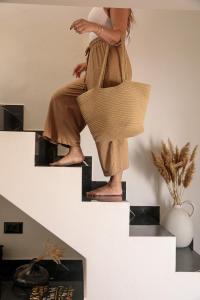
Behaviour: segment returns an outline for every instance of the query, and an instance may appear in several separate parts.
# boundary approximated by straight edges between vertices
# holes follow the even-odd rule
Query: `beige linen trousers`
[[[86,125],[79,108],[76,98],[89,89],[96,87],[100,73],[104,57],[106,46],[106,42],[99,38],[92,40],[86,50],[87,60],[87,70],[85,76],[72,82],[57,90],[51,99],[46,120],[44,126],[43,137],[55,144],[61,144],[68,147],[80,145],[80,133]],[[96,142],[97,149],[101,166],[105,176],[111,176],[128,168],[129,164],[128,155],[128,140],[122,138],[109,141]],[[107,65],[104,78],[103,87],[108,87],[117,85],[122,82],[121,75],[120,57],[122,54],[121,44],[117,46],[110,46]],[[125,53],[126,65],[126,79],[131,79],[132,75],[132,71],[131,66],[127,52]]]

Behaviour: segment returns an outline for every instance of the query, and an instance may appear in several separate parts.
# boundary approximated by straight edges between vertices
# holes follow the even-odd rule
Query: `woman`
[[[48,139],[53,143],[65,145],[69,147],[69,153],[56,162],[51,163],[52,166],[59,166],[76,164],[84,161],[84,156],[80,144],[80,133],[86,124],[82,116],[77,102],[76,97],[90,89],[95,87],[99,77],[102,64],[107,43],[109,43],[110,47],[104,80],[103,87],[115,86],[121,82],[120,55],[122,55],[120,46],[121,40],[125,35],[128,39],[130,28],[133,18],[131,9],[119,8],[93,8],[90,13],[87,20],[83,19],[79,19],[73,22],[70,28],[75,30],[79,34],[89,33],[90,44],[86,51],[87,57],[87,62],[77,65],[73,73],[77,79],[71,83],[58,90],[53,96],[51,100],[43,134],[43,137]],[[105,176],[110,176],[109,182],[102,187],[91,191],[86,194],[89,196],[101,196],[105,195],[116,196],[122,194],[122,188],[121,183],[123,170],[128,169],[128,144],[127,139],[119,139],[115,140],[100,142],[96,142],[99,157],[102,169]],[[132,73],[130,62],[126,51],[125,55],[126,63],[126,79],[131,79]],[[85,76],[81,78],[81,74],[85,71]]]

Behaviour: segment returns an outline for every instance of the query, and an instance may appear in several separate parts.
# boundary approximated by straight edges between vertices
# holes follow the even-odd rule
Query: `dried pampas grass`
[[[190,144],[188,141],[180,150],[177,145],[174,147],[170,139],[168,137],[168,144],[161,140],[161,146],[160,153],[155,153],[151,150],[152,159],[154,164],[166,183],[170,193],[174,201],[174,204],[181,204],[181,201],[184,188],[187,188],[190,184],[192,180],[195,170],[195,159],[197,151],[198,145],[195,146],[191,154],[190,153]]]

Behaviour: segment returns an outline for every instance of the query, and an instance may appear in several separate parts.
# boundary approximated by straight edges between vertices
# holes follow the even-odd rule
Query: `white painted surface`
[[[119,218],[120,220],[120,230],[121,234],[128,234],[129,227],[127,222],[129,210],[128,203],[118,203],[117,207],[114,203],[107,203],[103,204],[94,202],[92,206],[87,204],[81,203],[82,187],[82,172],[81,168],[71,167],[67,168],[51,167],[34,167],[35,134],[28,132],[25,133],[21,132],[0,132],[0,142],[1,146],[0,153],[0,173],[3,174],[0,183],[0,190],[3,197],[7,199],[56,235],[63,240],[67,237],[70,246],[78,251],[83,255],[87,254],[87,246],[90,241],[91,236],[87,236],[82,239],[82,232],[76,230],[77,226],[90,233],[94,239],[98,236],[98,243],[101,243],[103,238],[102,234],[105,230],[109,235],[113,235],[113,228],[117,228]],[[95,227],[95,231],[91,231],[91,223]]]
[[[0,195],[0,244],[4,246],[4,251],[3,259],[32,259],[35,257],[41,256],[44,252],[46,242],[50,242],[51,244],[56,246],[63,250],[63,259],[84,259],[77,252],[61,240],[51,233],[38,223],[15,206],[7,200]],[[23,222],[23,234],[4,234],[4,222]]]
[[[0,194],[28,214],[80,253],[86,258],[86,270],[87,300],[116,300],[125,299],[130,300],[134,298],[138,300],[161,298],[165,300],[180,298],[184,300],[196,300],[200,290],[198,273],[185,275],[181,273],[175,274],[175,237],[129,237],[129,203],[119,203],[81,202],[81,168],[41,167],[34,167],[34,155],[35,137],[34,133],[12,132],[0,132],[0,174],[2,174],[0,182]],[[177,290],[177,285],[181,283],[181,288]]]

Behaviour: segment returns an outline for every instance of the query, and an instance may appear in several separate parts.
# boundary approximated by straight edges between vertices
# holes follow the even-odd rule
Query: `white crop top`
[[[92,8],[88,16],[88,21],[94,22],[99,24],[108,28],[112,28],[112,24],[111,20],[108,16],[103,7],[96,7]],[[89,42],[90,42],[94,39],[98,37],[94,32],[90,32],[89,35]],[[128,40],[127,35],[125,41],[126,47],[128,44]]]

